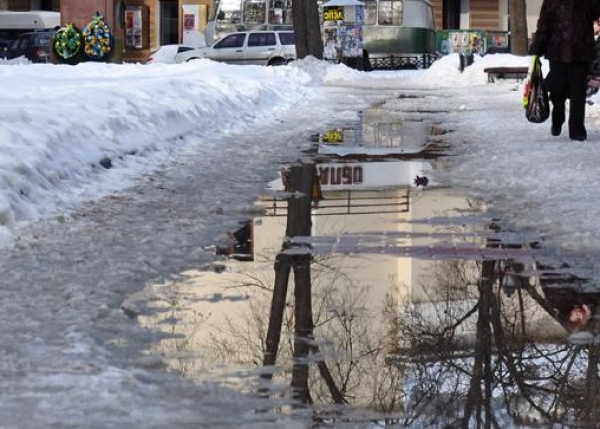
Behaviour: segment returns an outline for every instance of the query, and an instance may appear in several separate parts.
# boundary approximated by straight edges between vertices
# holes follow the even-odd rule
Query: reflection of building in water
[[[321,144],[319,148],[319,154],[336,154],[343,155],[354,154],[374,156],[383,154],[387,155],[416,154],[423,150],[430,141],[432,132],[435,128],[434,124],[421,118],[414,118],[406,117],[400,118],[396,115],[387,115],[376,109],[370,109],[360,113],[358,124],[352,124],[335,130],[337,139],[333,143],[341,143],[346,150],[340,149],[338,144],[336,149]],[[323,133],[321,142],[331,142],[330,135],[333,130]]]

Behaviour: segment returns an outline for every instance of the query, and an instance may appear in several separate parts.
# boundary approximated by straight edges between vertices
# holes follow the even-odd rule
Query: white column
[[[508,31],[509,25],[509,17],[508,4],[508,0],[499,0],[499,30],[502,31]]]
[[[461,0],[460,3],[460,29],[470,29],[470,0]]]

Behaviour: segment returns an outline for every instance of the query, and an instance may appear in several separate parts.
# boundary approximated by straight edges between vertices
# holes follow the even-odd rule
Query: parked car
[[[5,58],[8,54],[7,55],[8,50],[12,44],[13,40],[0,39],[0,58]]]
[[[5,51],[0,53],[0,57],[8,59],[14,59],[22,56],[35,63],[46,63],[52,61],[52,42],[54,30],[44,30],[40,31],[30,32],[20,34]]]
[[[176,44],[166,45],[162,46],[151,54],[145,61],[145,64],[159,63],[163,63],[172,64],[176,62],[176,58],[178,54],[184,53],[196,49],[193,47],[184,45]]]
[[[199,48],[177,55],[176,62],[184,62],[192,60],[205,58],[231,64],[284,65],[296,58],[294,35],[293,31],[247,31],[227,34],[209,47]]]

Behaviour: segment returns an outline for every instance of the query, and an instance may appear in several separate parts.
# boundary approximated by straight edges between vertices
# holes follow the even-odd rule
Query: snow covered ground
[[[493,214],[519,228],[537,227],[550,243],[595,256],[600,250],[599,206],[600,132],[600,95],[587,110],[588,142],[571,142],[567,135],[551,137],[549,123],[538,125],[527,123],[521,103],[522,84],[509,80],[488,84],[483,68],[496,65],[529,65],[529,58],[500,54],[480,58],[460,73],[458,55],[445,56],[428,70],[366,73],[312,60],[297,61],[288,67],[229,66],[202,60],[180,65],[147,65],[82,64],[77,66],[0,64],[0,171],[1,279],[0,322],[0,427],[8,429],[142,427],[146,428],[185,427],[305,428],[309,424],[297,418],[254,412],[256,401],[213,384],[198,384],[159,370],[161,358],[143,352],[160,335],[143,329],[135,322],[136,307],[127,315],[120,309],[123,302],[151,280],[167,279],[186,269],[208,267],[215,256],[203,249],[213,244],[216,236],[236,225],[268,181],[273,179],[280,163],[294,161],[308,145],[307,137],[333,122],[357,119],[357,110],[407,91],[425,98],[433,109],[446,111],[445,127],[453,131],[443,136],[455,154],[446,170],[436,172],[435,182],[460,187],[490,203]],[[112,169],[101,166],[110,158]]]
[[[549,124],[529,124],[520,105],[522,84],[508,80],[488,85],[484,67],[499,65],[529,65],[530,58],[500,54],[475,58],[475,63],[460,73],[456,54],[444,57],[428,70],[364,73],[342,67],[305,60],[284,68],[234,67],[203,61],[177,65],[119,65],[83,64],[70,68],[53,65],[13,65],[0,68],[1,78],[5,84],[0,95],[1,108],[0,218],[5,242],[10,242],[10,228],[15,222],[56,215],[62,207],[125,187],[131,178],[143,171],[151,170],[185,148],[196,146],[201,150],[226,151],[227,147],[216,147],[213,138],[246,127],[267,126],[287,110],[309,103],[319,118],[324,88],[334,85],[380,89],[382,96],[401,87],[427,90],[433,107],[449,109],[447,125],[458,130],[450,136],[461,155],[447,178],[491,200],[498,200],[498,208],[520,214],[515,220],[521,225],[539,225],[562,242],[574,247],[597,248],[599,229],[596,225],[595,182],[600,122],[600,103],[587,107],[588,142],[571,142],[566,135],[556,138],[550,137]],[[256,145],[254,153],[237,155],[244,159],[246,169],[252,170],[252,163],[265,149]],[[105,156],[112,160],[113,167],[109,172],[98,164]]]

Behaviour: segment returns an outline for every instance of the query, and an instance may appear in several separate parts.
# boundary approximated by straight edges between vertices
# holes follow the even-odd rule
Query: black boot
[[[552,119],[551,134],[554,136],[559,136],[562,130],[562,126],[565,120],[564,104],[561,109],[560,104],[555,104],[552,113]]]

